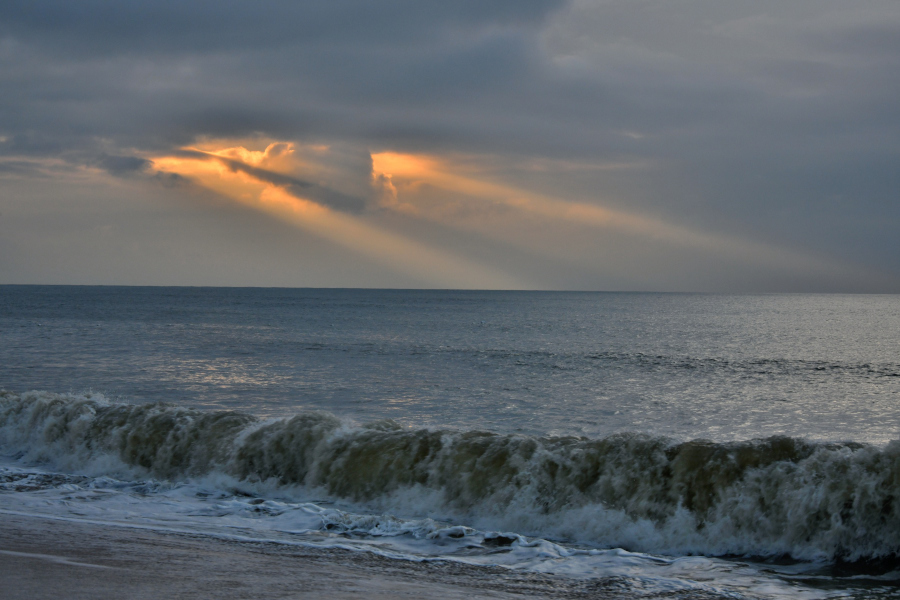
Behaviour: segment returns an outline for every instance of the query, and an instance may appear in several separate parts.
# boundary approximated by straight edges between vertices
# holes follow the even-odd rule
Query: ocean
[[[40,516],[307,547],[339,548],[406,561],[449,561],[573,579],[615,580],[627,597],[709,593],[732,598],[900,598],[900,295],[766,295],[42,286],[0,286],[0,433],[0,514]]]

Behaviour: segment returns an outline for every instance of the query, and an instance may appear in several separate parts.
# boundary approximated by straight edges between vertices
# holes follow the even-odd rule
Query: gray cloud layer
[[[470,153],[511,157],[510,162],[545,159],[609,162],[645,161],[651,169],[564,181],[565,193],[601,196],[609,202],[701,228],[744,235],[866,265],[900,282],[900,7],[895,0],[861,0],[850,5],[832,0],[667,2],[627,0],[419,2],[409,1],[205,2],[28,2],[7,0],[0,9],[0,154],[15,157],[51,157],[98,166],[123,177],[147,167],[135,153],[171,150],[203,136],[233,137],[257,134],[316,143],[339,143],[363,149]],[[361,211],[363,199],[300,180],[280,184],[301,187],[313,199],[344,210]]]

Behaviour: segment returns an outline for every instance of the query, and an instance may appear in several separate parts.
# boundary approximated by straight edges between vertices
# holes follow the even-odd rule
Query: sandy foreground
[[[446,562],[419,563],[352,551],[288,546],[282,544],[233,541],[210,537],[75,522],[0,513],[0,596],[3,600],[130,599],[246,599],[330,598],[415,599],[610,598],[659,598],[642,594],[625,579],[613,578],[580,581]],[[711,599],[717,596],[693,593],[666,597]]]

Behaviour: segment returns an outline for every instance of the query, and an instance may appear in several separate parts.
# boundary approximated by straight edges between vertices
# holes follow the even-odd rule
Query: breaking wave
[[[103,396],[0,392],[0,451],[31,463],[46,463],[76,472],[142,475],[177,481],[221,473],[241,481],[295,490],[303,489],[379,508],[445,516],[476,526],[648,552],[793,558],[798,560],[859,561],[896,561],[900,551],[900,441],[882,447],[853,443],[823,444],[783,436],[728,444],[697,440],[685,443],[637,434],[621,434],[602,439],[505,435],[482,431],[414,430],[386,420],[356,427],[324,412],[304,413],[291,418],[265,421],[237,412],[203,412],[161,403],[138,405],[108,402]]]

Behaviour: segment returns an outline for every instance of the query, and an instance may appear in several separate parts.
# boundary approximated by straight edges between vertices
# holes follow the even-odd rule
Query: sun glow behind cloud
[[[328,147],[299,147],[284,141],[268,141],[264,145],[210,140],[165,156],[151,158],[156,171],[178,174],[215,193],[353,251],[427,287],[499,289],[541,288],[492,266],[491,257],[474,260],[447,246],[409,234],[429,221],[445,229],[462,231],[516,249],[524,255],[552,257],[578,269],[589,263],[598,272],[630,273],[639,258],[613,250],[618,240],[668,253],[672,257],[709,257],[731,264],[824,275],[847,272],[849,268],[786,248],[775,247],[747,239],[693,229],[656,218],[602,206],[595,201],[578,201],[561,189],[559,197],[538,192],[512,180],[497,176],[490,165],[465,157],[386,152],[372,153],[367,190],[381,197],[361,212],[336,209],[311,193],[318,166],[311,164],[331,151]],[[569,233],[586,232],[589,246],[572,247]],[[362,176],[338,172],[340,182]],[[543,242],[528,234],[538,226]]]
[[[427,203],[416,203],[404,198],[401,190],[417,191],[427,186],[455,193],[458,202],[501,205],[549,222],[568,223],[573,226],[623,234],[671,247],[698,251],[750,264],[787,267],[825,275],[853,271],[850,267],[827,261],[786,248],[778,247],[739,237],[697,230],[664,221],[660,219],[603,207],[598,204],[548,196],[487,178],[474,167],[431,156],[384,152],[373,154],[373,179],[381,182],[390,198],[387,203],[400,210],[426,218],[446,219],[445,215],[439,214]]]
[[[246,170],[235,167],[235,161],[249,167],[264,168],[285,177],[294,166],[293,145],[285,143],[272,143],[262,151],[249,150],[243,146],[212,148],[207,144],[201,147],[184,148],[180,155],[154,157],[151,162],[158,171],[176,174],[232,200],[265,213],[302,230],[341,245],[394,270],[414,278],[424,285],[438,287],[492,289],[514,289],[528,286],[510,276],[372,224],[359,217],[334,210],[304,197],[282,185],[268,181]]]

